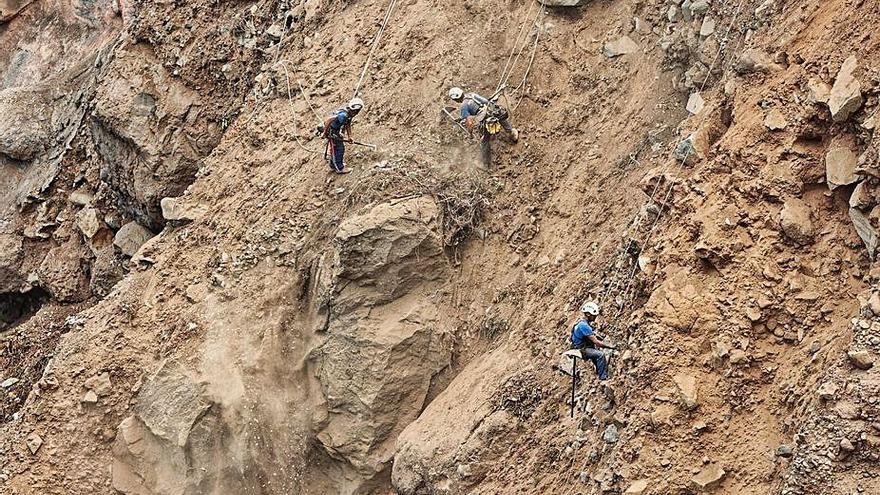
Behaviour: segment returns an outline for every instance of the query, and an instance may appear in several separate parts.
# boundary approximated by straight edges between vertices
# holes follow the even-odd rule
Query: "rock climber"
[[[487,117],[490,100],[476,93],[465,93],[460,87],[452,87],[448,93],[449,98],[460,104],[460,117],[459,122],[464,124],[467,129],[471,131],[481,123]],[[509,115],[506,109],[496,106],[500,113],[498,116],[502,128],[509,133],[513,142],[517,142],[519,137],[519,131],[510,124],[509,119]]]
[[[324,122],[322,134],[323,138],[327,139],[327,147],[325,153],[325,157],[328,161],[332,172],[339,174],[346,174],[351,171],[345,168],[344,158],[345,146],[345,141],[351,141],[351,125],[353,120],[363,108],[364,104],[363,100],[359,97],[355,97],[343,108],[336,111]]]
[[[614,349],[616,348],[600,340],[596,335],[592,326],[600,311],[599,305],[595,302],[589,301],[582,305],[581,310],[583,316],[574,324],[571,335],[572,349],[580,350],[581,356],[584,360],[591,360],[595,366],[600,381],[608,380],[607,360],[604,353],[599,349],[603,348]]]

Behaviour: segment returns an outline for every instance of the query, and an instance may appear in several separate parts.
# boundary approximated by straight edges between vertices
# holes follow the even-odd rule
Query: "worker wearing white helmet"
[[[344,158],[345,146],[345,140],[351,141],[351,126],[353,118],[365,107],[362,98],[356,97],[349,101],[347,105],[333,113],[325,122],[323,128],[323,137],[327,139],[327,147],[325,153],[325,157],[328,161],[332,172],[339,174],[349,173],[351,171],[345,168]]]
[[[604,353],[599,349],[604,348],[614,349],[614,347],[600,340],[596,335],[593,326],[600,312],[599,306],[596,302],[588,301],[581,306],[582,318],[573,326],[571,336],[572,348],[580,350],[583,359],[592,361],[596,368],[599,379],[603,381],[608,379],[607,360]]]
[[[449,98],[460,104],[460,121],[469,129],[473,130],[486,116],[490,100],[476,93],[465,93],[464,90],[458,87],[452,87],[448,92]],[[500,113],[499,124],[510,134],[512,141],[517,142],[519,137],[519,131],[510,124],[508,111],[496,105],[492,108],[496,108]]]

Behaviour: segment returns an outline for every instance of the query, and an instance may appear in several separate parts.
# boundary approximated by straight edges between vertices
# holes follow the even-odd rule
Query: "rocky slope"
[[[788,494],[880,492],[878,389],[874,357],[880,349],[880,295],[875,293],[879,166],[873,136],[878,100],[878,7],[865,1],[613,1],[544,7],[532,2],[397,3],[360,91],[368,106],[356,122],[355,135],[380,147],[349,149],[350,176],[328,176],[311,130],[320,118],[350,97],[388,4],[376,2],[86,2],[0,2],[0,107],[7,118],[0,122],[0,379],[3,389],[0,482],[3,493],[248,494],[667,493]],[[436,117],[452,84],[487,93],[505,78],[521,143],[498,143],[492,167],[479,166],[474,145]],[[558,367],[576,307],[588,296],[603,301],[603,333],[623,347],[609,385],[599,386],[586,369],[572,418],[568,417],[569,378]]]

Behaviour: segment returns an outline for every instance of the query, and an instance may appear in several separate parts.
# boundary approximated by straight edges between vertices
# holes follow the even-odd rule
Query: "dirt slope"
[[[312,131],[318,120],[351,96],[387,3],[251,2],[35,2],[0,24],[0,58],[11,61],[3,73],[0,103],[22,115],[0,126],[0,166],[4,171],[0,265],[4,322],[0,380],[17,379],[5,389],[0,447],[0,486],[8,493],[252,494],[399,493],[407,494],[506,493],[878,493],[877,377],[868,363],[879,350],[880,298],[870,292],[878,277],[866,247],[878,222],[873,117],[877,107],[877,7],[867,2],[734,2],[595,1],[579,7],[539,9],[533,2],[399,2],[361,88],[368,109],[355,121],[355,137],[380,144],[377,151],[350,147],[351,175],[328,176]],[[437,118],[450,84],[491,94],[513,52],[513,66],[508,99],[521,143],[497,143],[492,167],[479,166],[475,146]],[[577,307],[588,296],[603,301],[602,332],[623,346],[609,386],[598,386],[587,367],[574,420],[568,416],[569,378],[556,369]],[[532,38],[517,38],[523,24],[539,36],[533,64],[529,65]],[[60,58],[43,25],[57,29],[66,51]],[[43,108],[20,100],[21,93],[40,96]]]

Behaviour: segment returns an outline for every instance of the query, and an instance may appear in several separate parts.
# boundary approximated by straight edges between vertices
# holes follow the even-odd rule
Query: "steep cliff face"
[[[880,225],[874,133],[878,85],[877,6],[836,1],[614,1],[560,7],[528,2],[233,2],[0,2],[0,255],[0,414],[0,486],[4,493],[249,494],[677,493],[880,493],[876,368],[880,304],[873,261]],[[486,93],[507,82],[504,102],[522,133],[518,144],[497,140],[491,167],[480,165],[476,144],[437,115],[451,84]],[[600,333],[621,347],[605,385],[583,366],[573,419],[569,414],[570,379],[559,362],[576,310],[586,297],[601,300]],[[366,66],[360,91],[368,106],[355,122],[354,135],[379,149],[349,147],[350,175],[328,175],[313,127],[351,95]],[[391,20],[373,49],[388,6]]]

